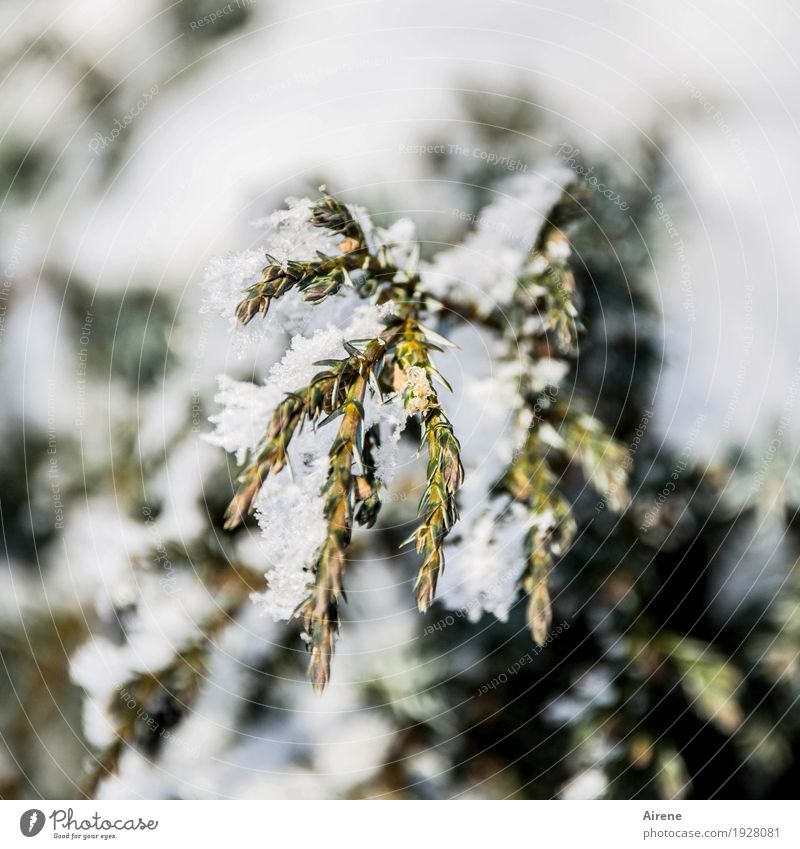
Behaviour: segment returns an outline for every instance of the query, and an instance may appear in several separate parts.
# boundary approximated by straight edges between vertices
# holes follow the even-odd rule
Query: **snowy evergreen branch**
[[[419,523],[411,538],[422,560],[415,584],[418,607],[424,613],[433,601],[445,564],[448,538],[459,520],[459,497],[466,476],[461,446],[434,384],[451,388],[433,361],[433,355],[454,347],[444,326],[450,321],[476,326],[497,337],[516,386],[510,408],[519,432],[512,458],[499,478],[463,497],[498,503],[487,514],[487,543],[497,544],[503,525],[527,527],[527,564],[518,577],[530,597],[529,622],[535,641],[543,643],[552,621],[548,574],[574,538],[575,522],[552,465],[554,455],[562,465],[578,460],[589,482],[608,497],[608,505],[617,511],[626,505],[624,452],[593,418],[556,404],[555,395],[570,366],[580,328],[567,231],[581,213],[573,195],[562,185],[549,210],[519,215],[529,244],[526,250],[515,236],[510,247],[496,244],[498,233],[509,242],[505,218],[517,202],[511,195],[489,208],[477,231],[465,243],[440,254],[433,262],[421,264],[412,228],[402,221],[387,230],[376,227],[365,211],[325,194],[319,202],[295,201],[284,217],[275,218],[284,257],[280,261],[267,249],[268,264],[234,309],[241,326],[297,292],[310,310],[327,303],[335,310],[367,299],[373,305],[352,311],[353,320],[342,330],[317,331],[308,339],[298,336],[263,388],[225,383],[214,441],[248,459],[242,470],[239,489],[226,514],[226,527],[232,530],[254,509],[268,537],[283,527],[274,523],[279,497],[266,483],[291,473],[307,500],[290,509],[315,510],[320,521],[301,529],[307,541],[290,562],[283,554],[267,573],[269,588],[264,597],[276,618],[302,617],[311,656],[309,674],[317,691],[328,682],[354,518],[371,525],[380,511],[380,490],[391,476],[391,465],[380,460],[387,423],[393,428],[388,441],[395,444],[408,416],[419,417],[427,464],[426,482],[418,509]],[[478,267],[470,252],[477,246],[490,253],[477,261],[485,264],[497,249],[505,268]],[[336,247],[311,259],[300,256],[301,247],[320,240]],[[254,415],[273,407],[262,436],[253,438]],[[529,182],[517,183],[526,201],[542,190]],[[496,583],[501,560],[490,567],[483,581]],[[502,506],[501,495],[522,508],[525,516]],[[479,292],[465,284],[471,275],[482,286]],[[334,437],[326,426],[341,418]],[[500,580],[513,594],[517,581]],[[339,348],[346,356],[329,356]]]
[[[309,677],[318,692],[323,689],[330,677],[330,660],[333,653],[335,635],[338,631],[338,602],[342,594],[347,549],[351,541],[353,518],[357,500],[363,500],[353,470],[353,460],[360,458],[363,467],[363,444],[364,402],[368,379],[373,378],[376,382],[386,347],[384,339],[371,340],[362,355],[357,353],[351,355],[355,362],[345,361],[356,373],[346,389],[344,400],[334,408],[329,418],[341,416],[342,421],[329,453],[330,469],[323,489],[324,501],[323,512],[327,525],[326,537],[314,568],[314,585],[310,595],[301,608],[311,654]],[[339,373],[332,394],[338,400],[338,387],[343,376]]]

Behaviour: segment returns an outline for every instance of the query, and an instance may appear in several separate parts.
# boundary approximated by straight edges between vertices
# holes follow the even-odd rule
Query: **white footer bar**
[[[800,847],[798,804],[790,801],[590,802],[566,801],[539,802],[531,801],[405,801],[179,801],[49,802],[33,801],[0,801],[0,847],[88,843],[178,849],[188,845],[226,849],[255,846],[266,848],[295,842],[307,846],[321,843],[327,849],[372,849],[383,844],[413,846],[419,841],[439,847],[526,847],[622,849],[633,846]]]

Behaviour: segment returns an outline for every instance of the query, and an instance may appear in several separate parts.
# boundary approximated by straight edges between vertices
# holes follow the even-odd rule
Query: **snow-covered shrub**
[[[261,526],[267,586],[260,598],[266,612],[277,620],[301,619],[311,658],[308,674],[319,691],[329,679],[353,526],[375,524],[396,468],[398,442],[410,418],[418,420],[426,471],[412,542],[421,561],[414,589],[420,611],[425,612],[433,601],[447,561],[452,560],[442,601],[475,617],[485,610],[505,619],[520,585],[529,596],[528,619],[534,641],[544,643],[552,621],[548,576],[555,562],[568,549],[577,527],[559,483],[565,468],[575,463],[614,511],[626,506],[625,451],[569,392],[567,379],[580,328],[571,263],[570,227],[582,213],[565,172],[554,168],[508,181],[479,218],[475,230],[461,243],[422,263],[413,224],[402,218],[386,229],[375,225],[365,210],[324,193],[318,201],[290,199],[288,209],[265,219],[264,251],[227,259],[228,271],[216,263],[209,272],[207,308],[230,313],[242,328],[267,319],[261,333],[288,329],[293,335],[284,355],[261,385],[221,378],[212,442],[233,453],[242,467],[237,494],[228,508],[226,527],[234,530],[252,511]],[[474,374],[469,366],[474,353],[453,343],[467,325],[489,352],[490,374]],[[465,453],[455,418],[469,420],[488,405],[480,440],[473,435]],[[446,375],[458,370],[470,375],[461,397],[453,397]]]
[[[83,790],[104,797],[227,798],[529,796],[673,798],[710,792],[694,747],[731,752],[737,792],[786,769],[793,732],[770,721],[793,700],[791,592],[769,620],[732,616],[720,626],[706,614],[697,627],[697,603],[715,590],[711,560],[729,519],[719,511],[719,480],[686,467],[684,482],[657,511],[659,494],[682,458],[664,450],[651,404],[658,368],[658,322],[647,299],[649,245],[639,240],[653,211],[648,188],[629,187],[632,218],[551,172],[489,185],[490,208],[470,212],[471,235],[416,265],[416,301],[431,363],[452,384],[452,393],[423,363],[386,369],[398,353],[387,345],[383,371],[364,387],[362,445],[353,447],[349,512],[354,533],[346,550],[349,603],[340,607],[343,635],[331,685],[320,700],[302,679],[296,606],[316,591],[314,568],[330,535],[324,487],[331,473],[331,451],[346,413],[323,425],[332,408],[297,426],[284,452],[288,465],[265,479],[238,529],[223,531],[244,505],[223,517],[238,474],[246,480],[280,405],[302,396],[320,372],[342,370],[344,382],[358,377],[350,365],[395,327],[404,301],[394,273],[415,269],[417,248],[409,221],[381,230],[361,210],[342,205],[370,239],[360,255],[348,236],[313,224],[314,208],[335,201],[296,202],[262,222],[264,248],[213,260],[208,269],[205,308],[230,318],[233,334],[213,341],[249,356],[224,370],[262,375],[245,383],[222,377],[211,442],[224,444],[229,456],[196,437],[205,427],[187,393],[198,375],[177,363],[137,442],[146,459],[144,476],[128,475],[125,521],[94,499],[89,514],[105,528],[85,591],[102,584],[91,619],[69,645],[91,641],[73,655],[72,676],[84,691],[84,737],[90,749]],[[416,616],[406,580],[420,560],[413,548],[396,549],[405,535],[421,525],[415,506],[427,486],[425,424],[433,390],[453,430],[465,478],[455,494],[458,516],[439,548],[448,568],[438,576],[437,598],[450,609]],[[269,301],[267,312],[242,325],[235,310],[257,293],[268,254],[284,269],[325,262],[346,264],[347,278],[333,295],[307,302],[300,282]],[[537,567],[547,574],[531,612],[547,616],[541,592],[553,593],[554,620],[540,647],[532,644],[518,587],[530,584]],[[731,514],[749,510],[754,487],[735,475],[728,486]],[[86,568],[86,525],[72,518],[65,548]],[[563,507],[562,529],[538,522],[537,495]],[[362,272],[382,251],[392,258],[374,274],[374,292]],[[166,413],[170,426],[166,446],[150,432]],[[744,533],[730,539],[729,559],[750,545]],[[613,426],[628,450],[606,437],[598,420]],[[115,467],[114,495],[121,502],[120,466]],[[761,696],[761,677],[769,681],[769,699]],[[552,550],[562,530],[564,553]],[[526,450],[536,437],[540,454]]]

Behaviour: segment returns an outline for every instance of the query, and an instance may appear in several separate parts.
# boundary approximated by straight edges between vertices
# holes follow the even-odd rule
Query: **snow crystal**
[[[343,240],[341,236],[333,234],[325,228],[315,226],[311,222],[312,209],[316,202],[306,198],[299,199],[291,197],[286,200],[288,208],[275,211],[269,215],[253,222],[253,226],[263,231],[267,252],[283,265],[290,260],[306,260],[316,258],[318,252],[328,255],[338,254],[338,244]]]
[[[244,296],[244,290],[260,280],[262,271],[267,261],[263,250],[249,250],[239,253],[230,252],[210,258],[202,285],[204,295],[201,312],[220,315],[235,322],[235,309]]]
[[[524,506],[497,498],[474,520],[469,522],[455,542],[446,546],[447,567],[440,583],[440,599],[447,608],[465,610],[470,621],[477,622],[485,611],[502,620],[506,620],[518,590],[518,585],[526,564],[523,546],[526,530]]]
[[[324,501],[321,494],[329,469],[329,449],[336,432],[335,422],[316,431],[309,423],[294,436],[287,452],[288,466],[265,482],[254,504],[261,531],[260,554],[269,566],[266,572],[267,590],[259,596],[266,613],[276,620],[288,620],[306,594],[316,555],[325,538],[327,527],[323,515]],[[330,326],[309,338],[296,336],[281,361],[273,366],[264,384],[260,386],[221,377],[217,401],[223,409],[210,419],[217,428],[206,439],[235,454],[240,466],[258,445],[273,411],[288,393],[306,386],[321,369],[317,361],[346,356],[343,345],[346,340],[377,338],[385,326],[385,319],[392,311],[394,305],[390,302],[379,306],[365,304],[356,309],[345,328]],[[367,428],[376,422],[389,431],[386,449],[379,454],[380,475],[390,476],[393,443],[397,442],[405,419],[395,403],[368,399],[365,411]]]
[[[422,278],[426,289],[435,296],[446,297],[457,291],[463,298],[465,292],[485,314],[508,303],[514,294],[518,276],[549,211],[571,178],[571,172],[560,164],[541,174],[517,175],[503,186],[501,196],[482,211],[475,228],[461,244],[441,252],[422,268]]]
[[[458,497],[461,520],[445,543],[446,569],[440,581],[439,598],[447,608],[465,610],[470,620],[477,621],[485,611],[502,620],[506,619],[518,592],[519,581],[526,567],[525,537],[532,524],[548,523],[553,518],[544,515],[532,518],[524,507],[505,498],[493,498],[488,494],[526,441],[531,420],[531,412],[520,405],[519,389],[523,374],[530,375],[528,361],[508,359],[502,343],[488,332],[472,327],[459,329],[450,337],[457,346],[460,368],[453,382],[458,405],[446,405],[462,447],[461,456],[465,471],[465,480]],[[557,385],[567,369],[559,361],[547,360],[533,379],[548,385]],[[554,441],[561,440],[557,432],[544,430]]]
[[[248,345],[262,339],[281,328],[292,334],[307,332],[309,324],[313,330],[320,314],[330,312],[326,305],[313,307],[306,302],[299,291],[291,290],[271,305],[268,314],[243,326],[235,320],[235,311],[245,294],[245,290],[260,281],[268,255],[283,265],[290,260],[315,260],[319,252],[328,255],[338,255],[341,238],[324,229],[311,224],[310,217],[313,201],[306,199],[287,198],[289,209],[279,210],[264,218],[253,222],[253,226],[263,231],[263,247],[215,257],[208,264],[202,286],[205,293],[200,312],[220,315],[228,319],[236,333],[235,345],[240,353]],[[328,300],[333,302],[358,300],[352,292],[345,292]],[[336,316],[326,315],[329,320]]]
[[[375,473],[384,485],[388,485],[394,477],[398,459],[401,436],[410,415],[399,393],[382,401],[374,397],[368,398],[365,404],[365,425],[367,429],[377,423],[380,428],[380,444],[374,453]]]
[[[523,541],[529,526],[523,509],[502,499],[492,500],[487,495],[524,442],[530,418],[520,406],[519,386],[526,363],[509,361],[503,345],[492,335],[473,327],[459,332],[482,336],[463,340],[456,408],[450,418],[461,441],[466,478],[458,499],[466,534],[454,533],[446,544],[447,569],[441,583],[441,598],[448,607],[466,609],[472,619],[487,611],[502,619],[507,616],[526,562]],[[264,484],[254,504],[262,534],[260,541],[268,586],[261,598],[266,612],[276,620],[288,619],[306,595],[316,555],[326,535],[321,491],[329,469],[328,449],[336,430],[334,425],[316,432],[309,426],[296,435],[288,452],[289,466]],[[547,214],[572,175],[560,166],[545,174],[517,176],[504,185],[504,194],[484,211],[475,230],[461,246],[443,252],[422,270],[424,285],[435,294],[446,295],[451,288],[466,289],[485,311],[511,300],[519,274]],[[352,307],[346,321],[331,322],[309,335],[295,335],[286,353],[261,386],[221,378],[217,399],[223,409],[210,420],[217,426],[209,441],[235,453],[240,465],[259,444],[272,412],[288,393],[307,385],[319,369],[318,360],[343,357],[343,341],[376,337],[392,305]],[[368,395],[365,405],[365,426],[380,425],[381,444],[376,453],[376,475],[386,484],[391,480],[397,461],[400,437],[409,415],[400,394],[383,402]],[[264,220],[271,252],[284,262],[299,246],[308,256],[323,248],[309,240],[320,235],[308,232],[308,201],[300,201]],[[399,268],[411,264],[417,250],[413,223],[402,219],[388,228],[376,228],[363,207],[347,207],[363,230],[370,252],[384,250]],[[242,280],[261,269],[243,256],[227,281],[228,310],[241,295]],[[537,388],[557,384],[564,376],[565,364],[550,359],[537,365],[530,377]],[[427,407],[430,390],[426,374],[409,374],[418,411]],[[484,358],[474,363],[476,351]]]
[[[521,406],[519,391],[524,365],[523,361],[506,359],[505,344],[489,331],[475,326],[457,328],[449,337],[457,347],[450,356],[458,356],[458,368],[449,368],[455,396],[443,403],[461,444],[461,457],[467,476],[460,498],[463,516],[477,508],[525,440],[528,421]]]
[[[489,492],[526,439],[528,418],[520,408],[519,389],[521,366],[520,362],[504,360],[502,346],[492,334],[474,327],[457,330],[450,339],[457,344],[460,369],[455,376],[454,387],[459,402],[456,406],[446,405],[456,433],[461,441],[461,456],[465,471],[465,480],[458,497],[461,520],[445,544],[446,568],[439,583],[439,599],[449,609],[463,609],[474,622],[486,611],[504,620],[517,594],[518,582],[525,568],[524,538],[527,529],[525,509],[504,499],[490,499]]]
[[[376,240],[384,247],[388,261],[399,269],[408,269],[416,255],[418,247],[416,228],[414,222],[407,218],[397,219],[389,228],[376,228]]]
[[[364,304],[356,309],[346,327],[329,326],[324,330],[317,330],[312,337],[295,336],[289,348],[281,360],[272,367],[264,384],[258,385],[248,382],[235,380],[223,375],[218,378],[220,389],[214,400],[222,406],[220,412],[210,417],[210,421],[216,426],[213,432],[204,436],[206,440],[235,454],[238,465],[243,464],[248,452],[254,451],[263,435],[272,413],[287,394],[308,385],[311,379],[323,369],[315,364],[321,360],[347,356],[342,344],[347,340],[377,337],[384,327],[384,319],[392,312],[393,304],[389,302],[380,306]]]
[[[290,465],[275,476],[267,479],[255,502],[256,515],[262,532],[261,549],[264,560],[269,566],[266,572],[267,590],[256,598],[263,604],[263,610],[276,621],[289,620],[297,607],[307,597],[309,584],[313,581],[311,571],[318,551],[326,537],[327,524],[323,514],[324,500],[321,494],[329,469],[328,450],[335,434],[335,424],[316,433],[309,428],[293,440],[288,452]]]
[[[205,292],[200,312],[225,317],[234,331],[234,351],[241,357],[250,346],[274,335],[279,329],[292,336],[301,335],[308,336],[331,325],[342,326],[351,320],[363,301],[354,289],[345,287],[319,304],[309,304],[298,290],[291,289],[271,304],[267,316],[259,316],[244,326],[235,319],[236,306],[244,299],[246,289],[259,282],[270,255],[282,265],[291,260],[315,260],[320,253],[329,256],[339,255],[342,236],[311,224],[311,212],[314,202],[308,199],[287,198],[288,207],[252,223],[263,232],[263,247],[211,258],[202,285]],[[374,255],[383,248],[389,261],[401,268],[408,266],[416,253],[416,233],[413,223],[407,219],[400,219],[387,228],[376,227],[363,207],[348,205],[348,209],[363,230],[368,248]]]
[[[218,378],[219,391],[215,398],[215,402],[222,406],[220,412],[210,417],[210,421],[216,426],[212,433],[203,434],[203,438],[212,444],[222,447],[230,453],[235,453],[237,465],[243,465],[249,452],[254,451],[263,434],[266,425],[280,398],[275,398],[273,393],[265,391],[265,387],[248,382],[235,380],[221,374]]]
[[[423,412],[428,409],[432,392],[432,388],[424,368],[417,366],[411,366],[406,371],[406,383],[403,389],[410,387],[410,396],[408,400],[408,407],[414,413]]]

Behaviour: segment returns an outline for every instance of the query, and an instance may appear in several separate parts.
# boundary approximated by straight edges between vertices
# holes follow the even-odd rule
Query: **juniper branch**
[[[383,263],[370,253],[365,235],[361,227],[353,217],[347,206],[327,194],[312,207],[310,221],[314,226],[326,229],[343,238],[339,244],[340,255],[332,256],[320,255],[314,259],[281,263],[269,255],[260,280],[246,290],[247,295],[236,307],[236,319],[245,326],[257,315],[266,315],[272,303],[294,288],[301,291],[305,299],[312,303],[318,303],[335,294],[345,285],[355,285],[350,275],[356,271],[374,274],[383,272]]]
[[[528,312],[532,306],[541,321],[541,330],[554,332],[557,348],[566,353],[574,353],[578,332],[582,329],[575,300],[576,294],[575,279],[568,262],[572,249],[565,231],[581,209],[571,190],[565,190],[558,202],[554,205],[532,249],[529,260],[520,277],[516,301]]]
[[[368,382],[380,374],[387,347],[395,339],[397,331],[389,327],[384,336],[371,340],[362,353],[354,353],[346,362],[348,368],[355,370],[355,377],[348,385],[344,400],[337,410],[343,418],[329,453],[330,465],[328,477],[322,491],[324,498],[323,513],[328,525],[326,537],[316,559],[313,590],[298,612],[303,617],[311,654],[309,676],[316,691],[321,692],[329,680],[331,659],[339,626],[338,605],[343,593],[343,582],[347,550],[350,544],[355,508],[367,503],[372,494],[364,491],[365,476],[354,475],[353,461],[360,458],[363,467],[364,439],[364,399]]]
[[[515,461],[510,465],[499,488],[529,509],[531,526],[526,539],[528,565],[523,581],[523,588],[529,596],[528,622],[534,641],[539,645],[543,644],[549,631],[552,619],[549,589],[549,575],[554,563],[570,546],[576,530],[576,526],[570,504],[558,490],[556,477],[547,461],[545,450],[535,426],[529,432],[526,442]]]
[[[288,394],[276,409],[271,418],[265,434],[254,455],[239,477],[239,487],[225,514],[225,529],[233,530],[240,524],[251,510],[253,502],[267,477],[279,473],[288,463],[287,450],[294,435],[307,419],[316,419],[324,412],[330,412],[335,405],[334,392],[339,375],[330,371],[317,373],[308,386],[294,393]]]
[[[325,496],[324,515],[328,525],[327,535],[317,558],[314,585],[310,596],[302,606],[304,625],[309,638],[310,659],[308,673],[315,691],[321,692],[329,681],[331,659],[334,649],[334,641],[339,627],[338,604],[343,592],[343,581],[347,550],[351,539],[354,507],[354,492],[355,478],[352,467],[361,442],[364,412],[363,403],[367,380],[363,373],[351,384],[342,408],[342,421],[330,452],[330,470],[323,492]]]
[[[585,478],[604,499],[613,512],[619,512],[629,505],[630,498],[627,487],[628,475],[632,462],[631,458],[625,446],[608,434],[597,419],[562,405],[557,405],[555,411],[562,416],[561,429],[564,433],[565,449],[571,459],[579,460]]]
[[[377,477],[375,465],[375,451],[380,444],[380,430],[378,425],[375,425],[365,432],[362,454],[362,474],[355,477],[356,506],[355,519],[359,525],[370,527],[374,524],[381,507],[380,488],[380,481]]]
[[[535,640],[539,645],[546,638],[551,620],[548,580],[553,564],[571,545],[576,529],[571,506],[558,489],[558,480],[546,458],[551,450],[569,462],[576,459],[580,461],[586,478],[605,498],[610,509],[618,512],[626,507],[629,499],[626,486],[630,459],[620,443],[605,433],[601,425],[590,416],[578,414],[562,405],[554,405],[550,410],[538,411],[527,436],[525,445],[508,469],[500,487],[517,501],[526,505],[531,515],[531,527],[526,541],[529,565],[522,585],[529,596],[528,621]],[[544,427],[550,429],[552,435],[548,441],[543,438]],[[546,420],[551,416],[561,419],[554,427]]]
[[[460,457],[460,445],[454,434],[452,426],[440,404],[431,380],[433,376],[441,377],[429,358],[429,350],[436,347],[426,335],[425,329],[413,317],[405,321],[403,336],[397,345],[396,358],[400,373],[398,381],[403,388],[406,409],[423,414],[423,442],[426,446],[428,459],[426,487],[419,505],[419,510],[422,520],[413,536],[417,553],[424,557],[414,586],[420,612],[425,612],[433,601],[439,576],[444,568],[443,546],[445,539],[458,519],[456,493],[463,482],[464,472]]]
[[[393,335],[390,330],[382,339],[372,341],[363,355],[357,351],[345,359],[328,361],[329,368],[315,375],[309,385],[286,396],[273,413],[261,443],[239,478],[240,486],[225,514],[225,529],[231,530],[237,527],[252,509],[253,502],[267,477],[279,473],[288,463],[287,452],[292,439],[307,420],[316,421],[323,414],[330,414],[339,409],[351,382],[360,375],[365,363],[374,371]]]

